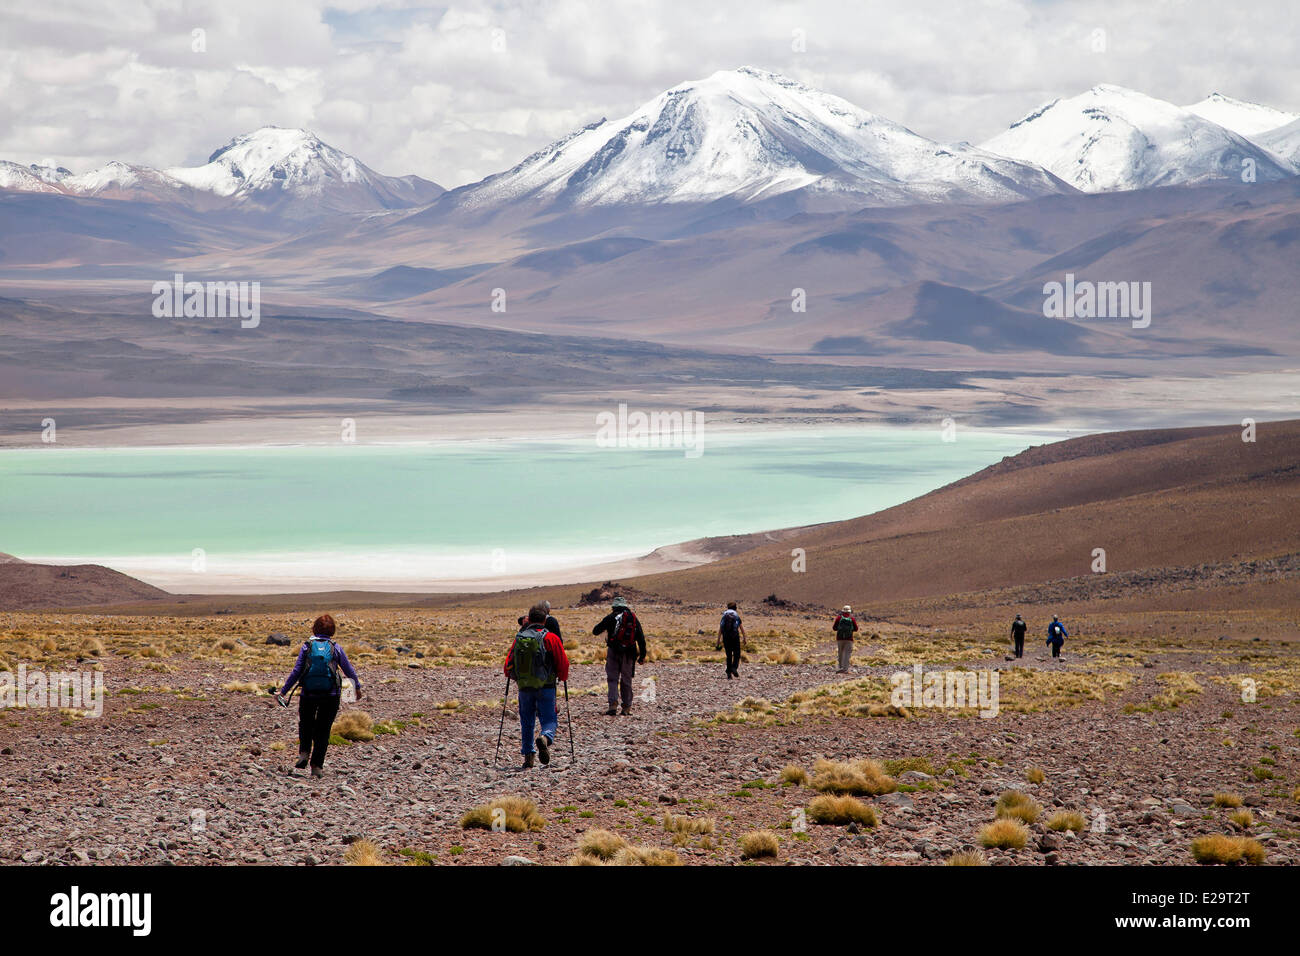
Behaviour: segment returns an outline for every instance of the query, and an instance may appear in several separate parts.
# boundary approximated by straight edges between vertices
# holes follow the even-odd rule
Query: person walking
[[[548,631],[553,634],[562,641],[562,635],[559,623],[557,619],[551,612],[551,603],[547,600],[540,602],[546,611],[545,625]]]
[[[304,770],[309,764],[312,777],[323,777],[323,764],[333,724],[339,710],[342,681],[340,671],[354,682],[356,700],[362,699],[361,681],[342,647],[333,640],[337,624],[331,615],[323,614],[313,622],[312,637],[302,645],[293,669],[277,696],[283,704],[284,698],[295,685],[302,685],[299,700],[299,753],[295,768]]]
[[[619,713],[620,694],[622,704],[621,715],[630,715],[632,706],[632,683],[636,663],[645,663],[647,652],[645,638],[641,623],[621,596],[611,601],[611,611],[592,630],[594,636],[605,634],[607,648],[606,673],[608,688],[608,708],[605,714],[613,716]]]
[[[726,675],[729,680],[739,677],[738,668],[740,662],[742,645],[747,649],[747,639],[741,618],[737,610],[737,603],[729,602],[721,618],[718,634],[718,649],[725,649],[726,661]]]
[[[1047,644],[1052,647],[1052,658],[1059,658],[1062,645],[1068,635],[1064,626],[1059,620],[1057,616],[1053,615],[1052,622],[1048,628]]]
[[[547,613],[544,605],[538,604],[530,608],[526,624],[516,635],[504,662],[504,674],[518,686],[518,705],[521,733],[521,753],[524,758],[523,769],[533,768],[535,752],[543,765],[550,763],[550,749],[554,742],[558,726],[557,681],[568,681],[569,662],[559,635],[549,630],[545,623]],[[540,734],[534,738],[533,733],[536,724],[540,724]]]
[[[1017,658],[1023,658],[1024,643],[1027,627],[1020,614],[1017,614],[1011,626],[1011,634],[1014,645],[1014,656]]]
[[[854,639],[853,635],[859,630],[858,624],[854,616],[850,605],[845,605],[833,621],[832,629],[836,636],[837,648],[837,674],[849,673]]]

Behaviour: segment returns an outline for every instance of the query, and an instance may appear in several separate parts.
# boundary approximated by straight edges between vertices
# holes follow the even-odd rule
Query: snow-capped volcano
[[[1101,84],[1076,97],[1055,100],[1014,123],[1009,129],[981,145],[988,151],[1041,165],[1086,193],[1200,182],[1212,179],[1241,179],[1244,160],[1252,160],[1257,181],[1273,181],[1294,174],[1275,157],[1236,133],[1173,104],[1121,87]]]
[[[65,169],[0,162],[0,188],[104,198],[180,202],[192,205],[245,204],[273,210],[297,219],[328,213],[410,208],[429,203],[444,191],[441,186],[416,176],[390,177],[380,174],[306,130],[266,127],[237,137],[212,154],[205,166],[158,169],[114,161],[83,174],[73,174]]]
[[[852,204],[930,201],[1001,201],[1070,190],[1044,170],[964,145],[944,146],[833,96],[773,73],[747,67],[672,87],[622,119],[598,121],[534,153],[514,168],[448,194],[448,202],[462,208],[482,208],[518,201],[586,206],[709,202],[725,198],[751,202],[799,190],[841,195]]]
[[[1188,111],[1247,138],[1253,139],[1260,134],[1300,119],[1300,114],[1288,112],[1264,105],[1244,101],[1215,92],[1197,103],[1184,107]]]
[[[1253,140],[1256,144],[1290,162],[1300,169],[1300,118],[1283,126],[1255,136]]]
[[[404,208],[430,202],[443,192],[440,186],[418,177],[389,177],[381,175],[349,155],[329,145],[307,130],[269,126],[236,137],[211,155],[207,164],[197,167],[176,167],[165,170],[166,175],[195,189],[218,196],[267,204],[275,203],[286,197],[311,202],[333,211],[353,212],[385,208]]]

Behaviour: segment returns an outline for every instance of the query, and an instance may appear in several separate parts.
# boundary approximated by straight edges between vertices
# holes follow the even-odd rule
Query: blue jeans
[[[553,742],[557,733],[558,715],[556,700],[556,686],[534,689],[519,688],[519,711],[521,728],[522,754],[527,756],[535,751],[533,730],[535,720],[541,724],[541,733]]]

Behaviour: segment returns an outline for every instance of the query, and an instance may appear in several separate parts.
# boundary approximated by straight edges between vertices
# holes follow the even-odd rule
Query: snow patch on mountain
[[[1284,111],[1265,105],[1244,101],[1215,92],[1197,103],[1184,107],[1188,111],[1247,138],[1254,139],[1257,135],[1277,128],[1300,119],[1300,114]]]

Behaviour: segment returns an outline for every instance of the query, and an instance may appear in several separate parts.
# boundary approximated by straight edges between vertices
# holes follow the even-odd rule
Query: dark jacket
[[[606,644],[613,652],[622,653],[622,648],[616,647],[612,642],[615,632],[615,619],[619,613],[632,613],[629,608],[625,611],[612,611],[603,618],[593,629],[593,635],[606,634]],[[639,618],[633,614],[635,625],[636,656],[639,662],[644,662],[647,653],[645,637]]]
[[[305,641],[302,646],[293,669],[281,690],[279,694],[284,695],[305,677],[308,664],[310,641]],[[340,645],[331,639],[333,647],[333,655],[335,662],[345,675],[353,681],[357,691],[361,690],[361,683],[357,674]],[[338,696],[340,690],[336,687],[328,696]]]
[[[1014,621],[1011,626],[1011,633],[1013,638],[1017,638],[1023,640],[1027,630],[1027,625],[1025,621],[1019,619]]]
[[[558,620],[552,615],[547,615],[545,622],[546,629],[557,637],[562,639],[562,634]]]

